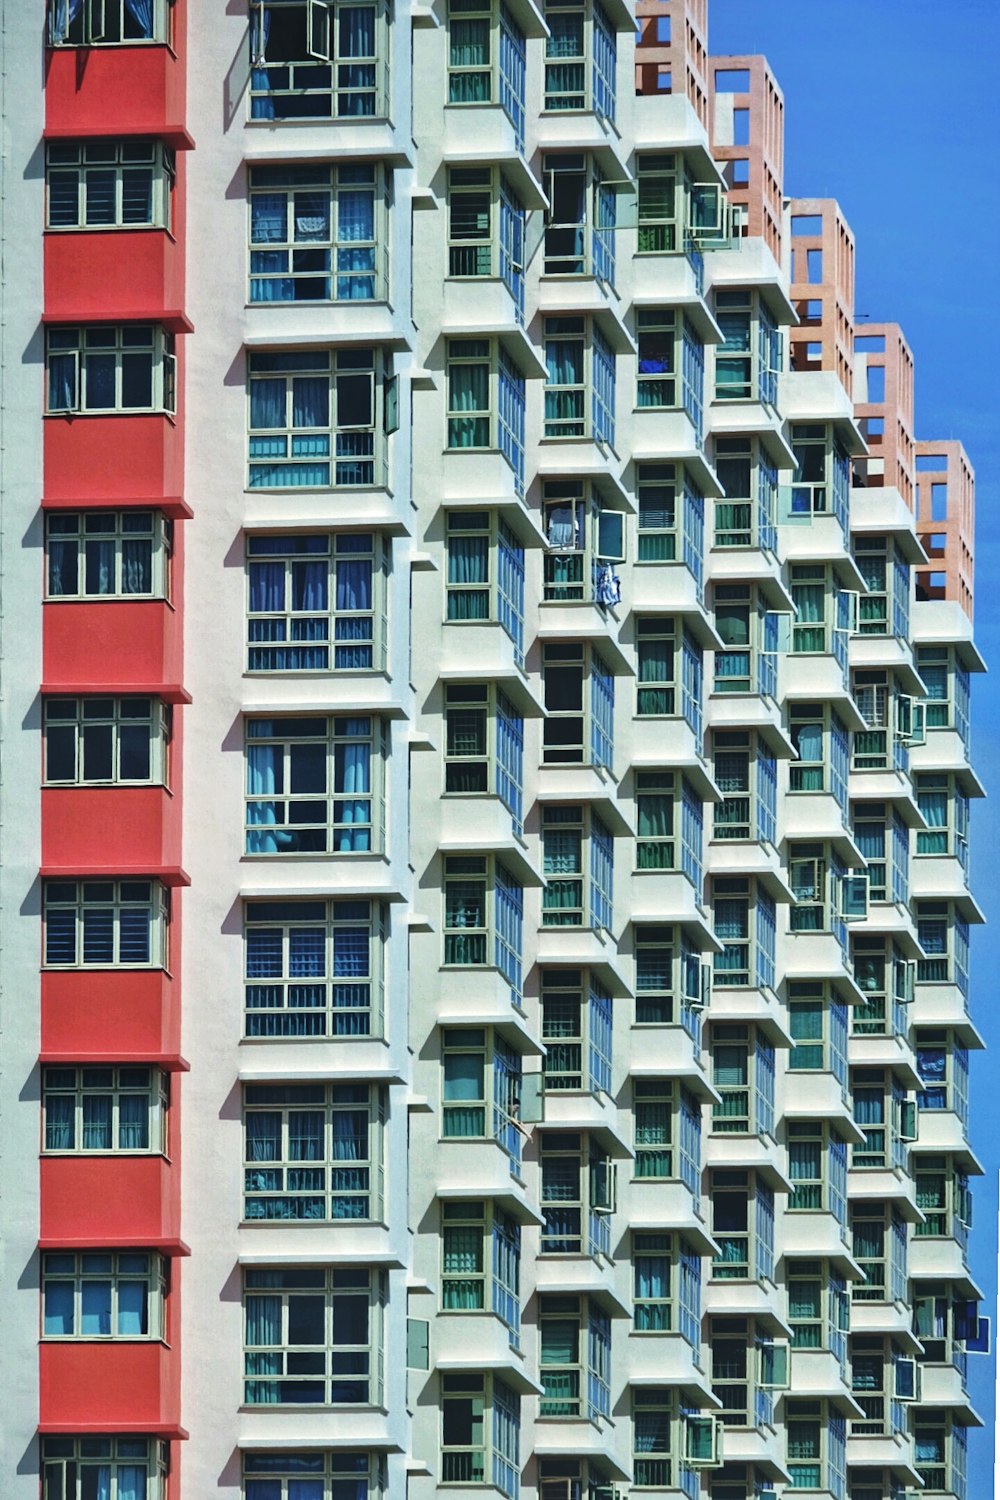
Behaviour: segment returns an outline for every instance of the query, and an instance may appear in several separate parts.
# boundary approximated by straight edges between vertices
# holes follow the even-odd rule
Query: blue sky
[[[995,1310],[997,1180],[1000,1158],[1000,1007],[993,1006],[986,976],[1000,971],[1000,881],[990,879],[1000,841],[997,807],[1000,782],[1000,524],[994,509],[1000,489],[1000,300],[992,284],[1000,267],[1000,116],[995,61],[1000,43],[1000,6],[991,0],[798,0],[709,0],[709,52],[765,54],[785,98],[785,191],[793,195],[837,198],[856,236],[856,310],[902,326],[916,358],[916,436],[929,439],[960,438],[977,473],[976,638],[995,675],[973,681],[973,762],[992,800],[974,803],[971,839],[974,890],[991,926],[974,930],[971,1009],[993,1055],[974,1054],[972,1138],[987,1175],[976,1180],[972,1270]],[[993,1494],[993,1362],[970,1357],[974,1402],[988,1427],[971,1435],[969,1494],[979,1500]]]

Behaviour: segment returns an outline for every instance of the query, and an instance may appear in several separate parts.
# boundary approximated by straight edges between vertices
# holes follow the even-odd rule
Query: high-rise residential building
[[[914,433],[912,354],[898,325],[854,321],[854,237],[837,202],[785,195],[783,94],[762,56],[711,56],[704,1],[547,0],[4,0],[0,509],[0,975],[5,1500],[625,1500],[896,1499],[915,1491],[966,1500],[967,1365],[983,1334],[966,1252],[976,1160],[968,1141],[969,931],[982,918],[968,885],[970,677],[984,668],[973,641],[973,472],[962,446]]]

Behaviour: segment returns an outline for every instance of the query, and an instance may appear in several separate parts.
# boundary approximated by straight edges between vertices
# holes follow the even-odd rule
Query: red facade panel
[[[81,321],[136,320],[172,321],[166,315],[178,313],[183,307],[184,277],[182,247],[170,232],[162,229],[51,233],[45,235],[44,272],[46,320],[72,323]],[[113,312],[109,306],[109,287],[114,287]],[[126,277],[121,275],[123,265],[129,269]]]
[[[103,867],[110,876],[134,870],[151,871],[159,867],[178,867],[181,847],[180,799],[164,786],[108,787],[80,787],[45,787],[42,792],[42,866],[51,873],[56,870],[93,872]]]
[[[180,611],[166,601],[142,601],[58,602],[49,600],[44,607],[43,640],[44,681],[47,691],[76,690],[90,682],[99,685],[101,691],[147,689],[159,683],[180,683],[183,663]]]
[[[155,502],[157,497],[179,495],[183,489],[183,455],[181,427],[174,419],[164,414],[89,416],[51,415],[44,419],[44,468],[46,496],[86,503],[89,496],[100,493],[106,499]],[[104,319],[113,315],[106,309]]]
[[[43,1425],[68,1431],[102,1426],[106,1430],[137,1430],[179,1425],[180,1361],[179,1350],[160,1342],[78,1341],[41,1342],[39,1354],[40,1372],[40,1420]]]
[[[134,1247],[180,1237],[180,1193],[179,1168],[162,1156],[126,1156],[116,1154],[100,1156],[43,1156],[40,1165],[41,1187],[41,1240],[70,1241],[79,1239],[85,1242]]]
[[[85,1057],[92,1060],[102,1057],[119,1062],[135,1061],[151,1062],[160,1057],[175,1058],[180,1052],[180,1000],[176,978],[164,970],[121,970],[75,971],[47,970],[42,972],[41,1042],[43,1057],[66,1059]]]
[[[46,133],[85,136],[169,135],[182,133],[186,116],[186,73],[183,54],[186,0],[179,0],[168,8],[172,21],[172,46],[141,44],[136,45],[47,48],[45,56]]]

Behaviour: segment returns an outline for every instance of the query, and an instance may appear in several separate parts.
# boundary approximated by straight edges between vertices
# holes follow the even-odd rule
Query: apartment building
[[[898,325],[854,321],[854,236],[838,204],[784,193],[784,97],[764,58],[712,56],[705,0],[372,0],[54,0],[8,4],[4,79],[2,547],[0,1157],[4,1217],[5,1497],[24,1500],[479,1500],[668,1500],[895,1500],[916,1491],[967,1500],[968,1362],[985,1334],[967,1256],[975,1159],[968,1139],[969,931],[982,918],[968,884],[970,676],[984,669],[973,640],[974,477],[962,445],[915,435],[912,354]]]

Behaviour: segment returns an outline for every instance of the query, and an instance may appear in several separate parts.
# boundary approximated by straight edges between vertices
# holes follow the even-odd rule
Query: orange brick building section
[[[917,528],[919,537],[931,561],[930,567],[917,573],[917,598],[956,600],[971,621],[973,616],[974,526],[974,473],[962,443],[950,441],[920,441],[916,442],[917,490]]]

